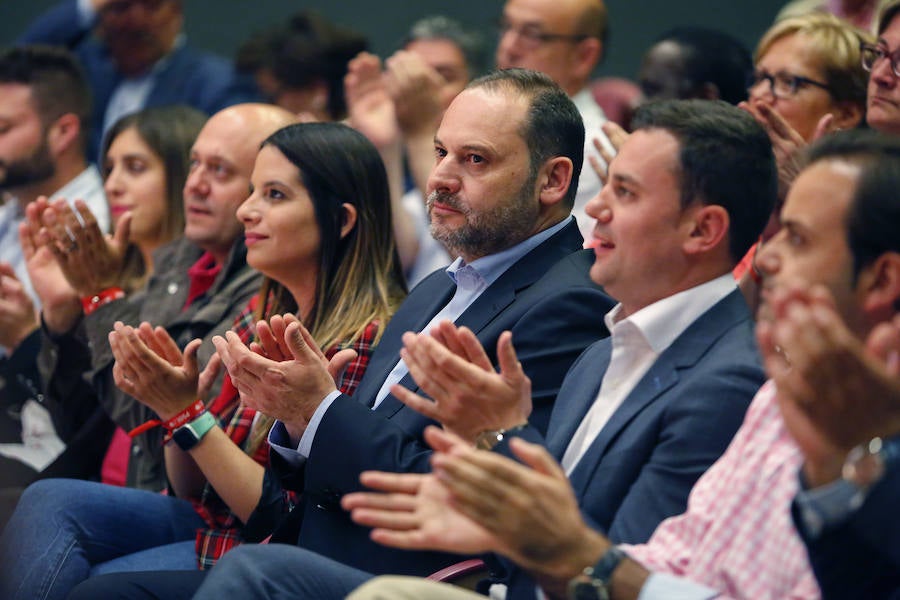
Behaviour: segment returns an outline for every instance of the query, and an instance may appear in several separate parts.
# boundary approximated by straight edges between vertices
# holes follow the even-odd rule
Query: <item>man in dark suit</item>
[[[605,317],[612,337],[595,343],[579,358],[566,376],[553,411],[546,439],[531,427],[520,427],[525,421],[519,369],[493,374],[466,363],[429,339],[407,339],[412,373],[435,403],[398,390],[400,398],[466,439],[476,426],[469,415],[492,415],[493,420],[477,427],[543,443],[565,469],[586,520],[617,542],[639,543],[647,540],[661,521],[684,510],[691,487],[728,446],[764,376],[754,340],[752,318],[730,272],[764,225],[774,198],[772,149],[760,130],[737,110],[722,103],[683,102],[644,107],[635,115],[635,132],[611,165],[609,185],[587,207],[597,221],[593,241],[596,257],[590,276],[622,302]],[[513,597],[534,597],[534,582],[515,566],[504,579]],[[469,408],[452,415],[446,408],[458,405]],[[506,452],[504,440],[496,449]]]
[[[430,494],[419,493],[414,504],[368,503],[378,509],[395,508],[382,527],[404,531],[374,531],[373,536],[403,547],[425,530],[432,540],[446,539],[448,523],[453,525],[453,544],[496,549],[538,577],[543,589],[560,596],[568,586],[577,598],[643,599],[656,598],[874,598],[897,597],[900,556],[896,523],[898,432],[900,428],[900,316],[900,239],[896,235],[900,203],[894,191],[900,183],[900,142],[871,132],[844,132],[820,141],[809,153],[808,164],[793,185],[781,213],[782,230],[767,243],[756,262],[763,274],[763,303],[757,333],[770,380],[755,397],[745,421],[725,455],[694,485],[686,512],[661,523],[647,544],[614,546],[579,515],[575,494],[547,452],[516,440],[510,447],[531,469],[492,454],[456,447],[454,455],[439,454],[432,460],[441,477],[428,480]],[[454,588],[403,578],[374,583],[351,597],[355,600],[383,597],[465,599],[471,596]],[[491,519],[490,505],[507,499],[496,488],[514,497],[534,497],[534,502],[516,502],[501,518]],[[439,448],[440,432],[426,432]],[[432,516],[421,520],[427,498]],[[809,551],[808,561],[795,522]],[[344,503],[365,506],[350,497]],[[401,491],[382,482],[381,489]]]
[[[232,336],[217,344],[233,381],[247,402],[279,420],[270,435],[272,460],[286,487],[303,492],[300,506],[294,509],[302,518],[298,533],[276,532],[276,538],[370,571],[427,574],[457,560],[442,553],[413,553],[385,549],[371,542],[366,528],[355,525],[339,504],[342,494],[360,489],[359,473],[367,468],[426,472],[430,453],[421,436],[430,419],[402,405],[389,391],[393,382],[414,391],[418,388],[398,355],[404,331],[429,331],[444,318],[469,327],[486,347],[493,348],[502,332],[511,329],[519,345],[523,368],[536,384],[534,424],[543,431],[564,374],[584,348],[608,333],[599,315],[607,311],[614,303],[588,276],[592,253],[580,249],[584,243],[570,214],[583,158],[584,129],[578,111],[562,90],[546,76],[532,71],[512,70],[493,73],[473,82],[450,106],[435,137],[436,164],[429,180],[428,201],[432,234],[461,257],[447,269],[435,272],[414,288],[386,329],[354,398],[338,394],[326,368],[301,340],[298,326],[288,326],[282,347],[293,347],[293,360],[276,361],[251,353]],[[250,548],[270,554],[260,559],[269,564],[291,559],[293,552],[315,555],[295,547],[271,544]],[[280,491],[269,472],[261,502],[280,502]],[[271,523],[259,524],[263,510],[257,510],[244,531],[271,532]],[[151,576],[141,580],[155,586],[160,578]]]
[[[146,107],[186,104],[211,115],[227,106],[256,99],[257,93],[251,82],[245,81],[236,75],[231,64],[222,57],[196,50],[187,44],[183,32],[182,0],[65,0],[34,21],[21,37],[18,43],[41,43],[65,46],[75,53],[84,67],[94,95],[93,130],[87,156],[96,160],[103,133],[121,117]]]
[[[589,274],[622,301],[605,319],[615,338],[592,345],[565,378],[550,420],[548,438],[578,488],[584,509],[594,522],[620,539],[644,541],[660,520],[683,509],[690,486],[727,446],[751,399],[764,378],[753,340],[751,316],[729,272],[763,228],[775,195],[775,169],[770,144],[763,131],[745,114],[727,105],[691,103],[645,108],[637,120],[639,131],[613,163],[610,184],[589,205],[598,222],[594,236],[595,260]],[[391,390],[401,400],[483,448],[511,435],[540,438],[542,433],[526,421],[532,395],[538,400],[544,385],[532,377],[533,394],[520,364],[524,356],[513,354],[509,335],[501,336],[497,352],[501,373],[488,366],[487,355],[472,355],[480,340],[445,323],[440,326],[441,337],[457,350],[452,353],[429,336],[406,336],[405,360],[427,399],[400,385]],[[198,597],[210,597],[229,591],[266,595],[261,583],[285,592],[339,598],[367,575],[356,569],[349,569],[298,549],[267,565],[263,557],[275,557],[275,551],[248,547],[223,563],[201,590]],[[533,585],[517,572],[511,580],[515,590],[528,589],[524,597],[534,597]],[[549,308],[545,319],[568,319],[563,308]],[[513,331],[518,349],[524,337]],[[467,353],[473,364],[456,355]],[[314,469],[307,464],[307,481]],[[390,452],[383,443],[377,451]]]

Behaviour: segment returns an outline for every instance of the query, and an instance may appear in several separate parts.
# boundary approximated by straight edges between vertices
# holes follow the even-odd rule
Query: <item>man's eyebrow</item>
[[[611,179],[617,183],[624,183],[638,187],[642,187],[639,180],[630,175],[626,174],[618,173],[609,175]]]

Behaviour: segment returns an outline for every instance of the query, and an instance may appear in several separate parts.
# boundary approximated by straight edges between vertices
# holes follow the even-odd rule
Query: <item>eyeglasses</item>
[[[763,71],[757,71],[752,77],[748,89],[751,90],[758,86],[762,81],[767,81],[772,95],[776,98],[782,99],[792,97],[801,89],[807,86],[815,86],[830,92],[831,88],[828,84],[808,78],[802,76],[781,72],[774,74],[770,74]]]
[[[896,77],[900,77],[900,48],[892,52],[883,46],[870,44],[861,41],[860,48],[863,68],[867,71],[871,72],[877,63],[886,58],[888,59],[893,73]]]
[[[533,25],[525,25],[518,28],[505,20],[501,20],[497,25],[498,33],[500,37],[510,32],[516,32],[522,46],[530,49],[534,49],[545,43],[557,41],[579,42],[591,36],[584,34],[564,34],[543,32],[540,28]]]

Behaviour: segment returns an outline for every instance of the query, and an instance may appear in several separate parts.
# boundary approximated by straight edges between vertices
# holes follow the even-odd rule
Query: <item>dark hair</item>
[[[305,324],[322,348],[361,334],[373,319],[385,324],[407,291],[393,238],[390,198],[386,172],[377,150],[362,134],[347,126],[335,123],[290,124],[269,136],[261,145],[277,148],[297,169],[313,203],[321,240],[320,262],[315,305]],[[345,203],[353,204],[357,212],[356,226],[344,238],[339,237],[344,215],[341,207]]]
[[[662,129],[675,137],[679,145],[679,176],[681,185],[681,203],[684,208],[696,202],[722,206],[729,214],[729,251],[735,264],[743,257],[761,233],[774,207],[777,194],[777,170],[769,137],[750,114],[720,100],[669,100],[647,103],[638,108],[632,123],[634,129]]]
[[[420,40],[446,40],[458,47],[465,59],[470,78],[477,76],[484,68],[484,44],[482,36],[475,30],[464,26],[458,21],[442,15],[434,15],[420,19],[413,24],[403,41],[402,46],[406,46],[412,42]]]
[[[0,83],[25,85],[30,87],[35,110],[38,114],[45,129],[66,113],[76,114],[80,122],[79,140],[81,147],[85,149],[91,125],[92,98],[90,89],[83,71],[74,55],[63,48],[41,45],[30,45],[3,50],[0,54]]]
[[[900,141],[897,137],[870,130],[848,130],[827,136],[810,147],[807,154],[808,164],[830,159],[846,160],[859,165],[860,173],[847,215],[847,240],[853,259],[854,277],[886,252],[900,252],[900,195]]]
[[[532,175],[550,158],[561,156],[569,158],[573,164],[573,175],[564,200],[569,209],[573,206],[583,161],[585,132],[581,115],[567,94],[547,75],[534,71],[517,68],[493,71],[471,82],[466,88],[484,88],[492,92],[512,92],[520,94],[530,99],[530,105],[521,130],[521,134],[529,150]]]
[[[252,73],[262,69],[269,69],[277,81],[285,88],[303,88],[319,81],[324,81],[328,89],[327,110],[333,119],[341,119],[347,111],[342,80],[346,74],[347,63],[358,54],[368,48],[368,40],[363,34],[333,24],[314,11],[303,11],[291,17],[286,24],[274,27],[251,36],[238,50],[235,62],[237,70],[244,73]]]
[[[148,147],[159,157],[163,164],[166,178],[166,201],[167,211],[166,222],[161,232],[164,239],[170,240],[180,235],[184,228],[183,190],[188,173],[190,152],[192,145],[207,119],[206,114],[187,106],[170,106],[166,107],[150,108],[121,117],[105,134],[101,155],[104,162],[111,144],[121,133],[133,128]]]
[[[707,82],[716,85],[721,99],[731,104],[736,104],[747,99],[747,85],[753,73],[753,61],[749,50],[736,38],[724,32],[708,28],[683,26],[671,29],[659,36],[655,42],[673,41],[682,49],[684,62],[684,74],[693,90]]]
[[[893,2],[886,5],[881,11],[878,21],[878,27],[877,31],[879,36],[880,36],[900,11],[900,0]]]

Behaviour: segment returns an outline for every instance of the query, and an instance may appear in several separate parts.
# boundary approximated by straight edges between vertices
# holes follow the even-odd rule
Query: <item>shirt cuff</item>
[[[312,416],[301,438],[297,449],[300,454],[305,457],[309,456],[317,429],[321,422],[326,412],[331,405],[342,393],[338,390],[334,390],[323,399]]]
[[[638,596],[638,600],[707,600],[720,596],[717,591],[683,578],[663,573],[652,573],[645,582]]]
[[[77,0],[76,4],[79,24],[80,28],[85,29],[92,27],[97,17],[97,14],[92,4],[91,0]]]
[[[799,476],[800,480],[800,489],[795,498],[799,512],[808,536],[812,539],[817,539],[825,529],[836,526],[848,518],[862,503],[864,499],[864,492],[857,486],[843,479],[839,479],[826,485],[811,489],[806,489],[806,483],[801,472]]]

